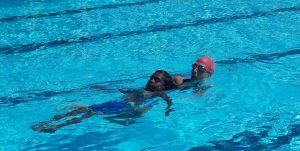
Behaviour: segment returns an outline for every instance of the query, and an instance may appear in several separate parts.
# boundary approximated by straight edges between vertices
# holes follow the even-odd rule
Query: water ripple
[[[275,9],[270,11],[260,12],[254,12],[250,14],[240,15],[232,15],[216,18],[202,19],[198,19],[181,23],[169,25],[150,26],[145,29],[143,29],[132,31],[124,31],[120,33],[104,33],[99,35],[91,36],[85,36],[74,38],[64,39],[45,42],[36,42],[28,44],[18,45],[0,48],[0,53],[7,55],[12,54],[29,52],[34,51],[39,49],[43,49],[52,47],[69,45],[71,44],[91,42],[110,39],[114,39],[120,37],[124,37],[135,36],[143,34],[158,32],[162,32],[177,29],[181,29],[187,27],[195,27],[203,25],[221,23],[226,22],[230,22],[238,20],[255,18],[260,17],[265,17],[277,15],[279,13],[293,12],[300,11],[300,4],[292,7]]]

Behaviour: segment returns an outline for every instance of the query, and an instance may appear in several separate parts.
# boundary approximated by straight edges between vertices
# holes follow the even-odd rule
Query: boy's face
[[[158,73],[153,73],[155,74],[151,75],[148,81],[146,86],[146,90],[153,91],[161,91],[165,89],[165,82],[164,82],[162,74]]]

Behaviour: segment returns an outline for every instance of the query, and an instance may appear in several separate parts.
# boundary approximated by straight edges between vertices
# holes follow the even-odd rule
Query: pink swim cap
[[[210,57],[204,56],[200,58],[195,62],[202,63],[207,71],[209,76],[211,76],[213,73],[215,69],[214,62]]]

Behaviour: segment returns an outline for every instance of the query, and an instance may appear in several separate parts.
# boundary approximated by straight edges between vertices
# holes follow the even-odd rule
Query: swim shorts
[[[87,108],[89,108],[95,112],[99,114],[114,114],[122,112],[120,111],[128,110],[134,107],[134,102],[120,101],[111,101],[109,102],[104,102],[106,103],[92,105]]]

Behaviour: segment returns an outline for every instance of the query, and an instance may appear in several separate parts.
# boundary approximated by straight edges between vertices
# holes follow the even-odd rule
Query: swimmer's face
[[[191,75],[191,79],[196,80],[205,78],[209,77],[209,75],[206,69],[204,64],[197,62],[193,64],[192,67]]]
[[[146,86],[146,90],[151,91],[161,91],[165,89],[165,82],[162,74],[160,73],[153,73],[155,74],[151,75],[148,81]]]

